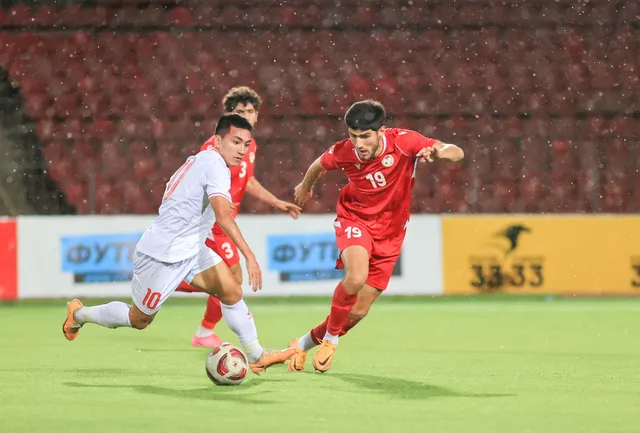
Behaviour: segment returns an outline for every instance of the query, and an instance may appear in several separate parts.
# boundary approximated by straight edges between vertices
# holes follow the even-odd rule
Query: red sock
[[[350,311],[357,299],[357,294],[350,294],[345,291],[341,283],[339,283],[335,290],[332,302],[331,312],[327,320],[327,332],[331,335],[338,336],[346,323]]]
[[[209,296],[208,299],[205,313],[202,321],[201,326],[208,329],[214,329],[216,325],[222,318],[222,312],[220,302],[217,298],[213,296]]]
[[[176,290],[176,291],[181,292],[193,293],[194,292],[200,292],[200,290],[189,284],[184,281],[182,281]]]
[[[327,318],[320,324],[311,330],[310,334],[315,345],[320,345],[325,335],[327,328],[327,324],[329,317],[328,315]]]
[[[324,321],[310,331],[311,338],[315,345],[321,345],[322,341],[327,330],[328,316]],[[340,336],[346,335],[349,331],[359,323],[359,321],[354,321],[348,319],[340,332]]]

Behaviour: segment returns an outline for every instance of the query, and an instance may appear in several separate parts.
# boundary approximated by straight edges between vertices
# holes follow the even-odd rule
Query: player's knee
[[[227,286],[223,287],[222,293],[218,297],[221,303],[228,305],[234,305],[242,299],[242,287],[234,281],[234,284],[230,284]]]
[[[129,318],[130,324],[131,322],[131,327],[135,329],[142,330],[148,327],[152,323],[154,316],[150,316],[136,315],[130,313]]]
[[[350,293],[357,293],[362,287],[366,282],[368,275],[368,271],[361,271],[357,270],[346,273],[344,278],[342,284],[346,291]]]

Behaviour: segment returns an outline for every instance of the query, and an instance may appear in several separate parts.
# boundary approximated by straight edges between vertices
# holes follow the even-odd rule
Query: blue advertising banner
[[[280,281],[295,281],[341,279],[344,271],[335,269],[336,260],[339,253],[335,241],[335,233],[314,233],[312,234],[300,234],[272,235],[267,237],[268,269],[280,272]]]
[[[131,280],[133,268],[133,255],[137,243],[143,233],[125,233],[123,234],[110,234],[69,236],[60,238],[61,244],[62,272],[74,273],[74,282],[79,283],[90,283],[124,281]]]

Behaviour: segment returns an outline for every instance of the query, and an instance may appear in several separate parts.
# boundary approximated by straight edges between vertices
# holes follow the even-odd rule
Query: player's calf
[[[144,329],[152,322],[155,315],[149,316],[139,310],[135,305],[132,307],[125,303],[117,301],[95,306],[84,306],[77,300],[72,300],[68,306],[67,317],[63,325],[63,331],[67,339],[71,340],[75,339],[80,328],[87,323],[93,323],[107,328],[132,327],[138,329]]]
[[[333,294],[331,309],[327,322],[327,330],[323,340],[327,340],[334,345],[338,344],[339,335],[343,327],[347,320],[347,316],[356,302],[359,291],[364,287],[368,277],[369,271],[369,256],[370,252],[362,245],[350,245],[343,249],[340,255],[340,260],[345,268],[345,275],[342,281],[337,286]]]
[[[360,299],[359,297],[356,303],[347,316],[347,320],[343,326],[341,331],[340,336],[344,335],[366,317],[369,311],[370,305],[360,305]]]
[[[241,288],[224,261],[195,275],[192,284],[209,294],[215,296],[219,299],[223,317],[227,325],[236,335],[249,360],[252,371],[258,374],[274,364],[283,363],[293,355],[294,350],[289,348],[282,351],[264,349],[260,344],[254,318],[243,298]]]
[[[340,334],[340,338],[341,337],[345,335],[361,321],[364,317],[364,316],[354,319],[348,318],[347,322],[344,324]]]
[[[365,318],[368,313],[368,311],[363,313],[355,312],[352,310],[347,317],[347,321],[352,323],[354,324],[352,327],[363,319]]]
[[[217,324],[222,318],[221,301],[215,296],[209,296],[204,316],[201,323],[192,339],[192,346],[197,347],[202,346],[215,348],[224,342],[216,334],[214,330]],[[231,272],[241,291],[241,287],[243,282],[242,271],[241,265],[237,262],[229,266]],[[231,299],[231,303],[235,303],[240,299]],[[228,265],[230,264],[225,260]]]
[[[140,310],[135,304],[130,309],[128,314],[130,325],[134,328],[140,330],[144,329],[150,325],[153,321],[156,314],[148,315]]]

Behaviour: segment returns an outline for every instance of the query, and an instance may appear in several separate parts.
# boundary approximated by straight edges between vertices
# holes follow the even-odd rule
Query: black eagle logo
[[[509,241],[509,247],[505,251],[505,256],[507,256],[517,249],[521,233],[530,233],[531,229],[521,224],[517,224],[515,225],[510,225],[505,229],[495,235],[495,237],[504,238]]]

